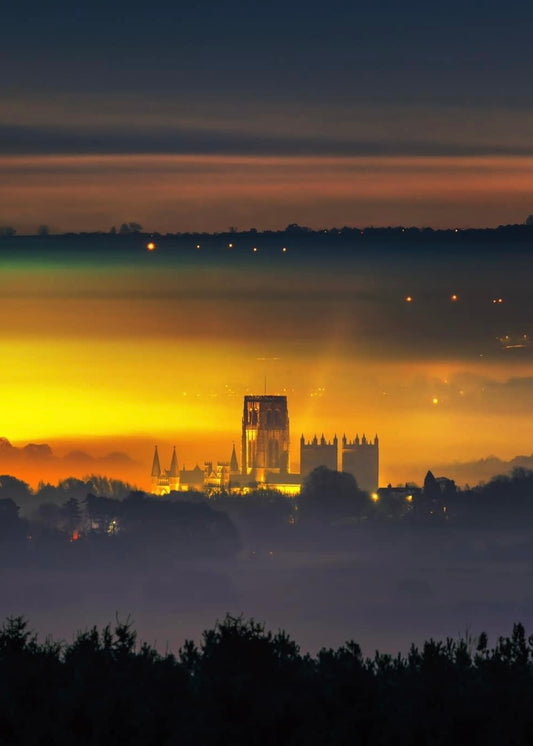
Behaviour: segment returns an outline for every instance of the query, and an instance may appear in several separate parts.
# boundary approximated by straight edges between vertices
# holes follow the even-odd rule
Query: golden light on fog
[[[5,288],[10,290],[0,309],[0,351],[7,362],[0,373],[4,404],[0,434],[17,443],[66,441],[81,437],[87,443],[106,438],[110,451],[123,450],[142,464],[152,455],[135,444],[134,438],[177,440],[182,460],[190,467],[207,459],[229,459],[232,441],[240,438],[242,395],[263,393],[266,375],[268,392],[288,395],[292,436],[325,432],[326,439],[344,433],[378,432],[382,446],[381,484],[421,480],[429,464],[479,459],[493,453],[509,459],[528,449],[531,439],[530,410],[505,389],[510,376],[509,362],[469,358],[460,350],[440,359],[439,340],[445,326],[432,327],[437,318],[427,319],[431,335],[415,342],[396,339],[405,329],[414,334],[426,316],[409,313],[409,325],[396,320],[397,302],[412,302],[401,293],[410,278],[398,277],[400,292],[379,287],[379,295],[357,297],[358,290],[366,290],[368,278],[334,272],[308,273],[301,288],[293,281],[302,271],[289,265],[259,272],[243,258],[253,250],[244,246],[239,272],[220,263],[213,272],[198,272],[201,256],[169,273],[169,265],[156,267],[144,251],[145,269],[117,266],[70,267],[54,273],[54,284],[42,280],[51,274],[45,266],[6,269]],[[510,328],[486,338],[496,347],[529,343],[522,327],[518,336]],[[524,356],[511,360],[520,378],[533,377],[533,360]],[[433,293],[434,309],[450,302],[449,281]],[[330,300],[325,309],[316,307],[316,289],[322,289]],[[490,321],[492,294],[484,294],[481,302]],[[291,448],[291,469],[299,469],[299,450]],[[428,294],[410,310],[421,310],[432,303]],[[282,291],[272,304],[272,286]],[[508,402],[516,402],[510,415]]]

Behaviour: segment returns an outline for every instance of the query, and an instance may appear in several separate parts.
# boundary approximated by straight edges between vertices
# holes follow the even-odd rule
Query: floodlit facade
[[[265,396],[245,396],[242,423],[242,456],[241,467],[243,476],[251,476],[253,480],[261,483],[267,481],[267,477],[274,474],[281,475],[287,474],[289,470],[289,422],[287,402],[287,396]]]
[[[379,481],[379,442],[377,434],[372,442],[364,434],[360,440],[358,435],[350,442],[344,435],[340,445],[336,435],[329,441],[322,435],[320,439],[315,436],[307,442],[302,434],[300,441],[300,474],[290,473],[290,439],[287,397],[278,395],[248,395],[244,397],[242,423],[241,460],[240,468],[234,443],[229,462],[205,462],[204,468],[197,466],[192,470],[179,469],[175,447],[172,454],[171,464],[168,470],[161,470],[157,446],[155,450],[151,476],[153,494],[164,495],[175,490],[232,489],[244,492],[257,487],[275,489],[291,495],[298,494],[303,480],[316,468],[322,466],[332,470],[339,470],[353,474],[360,488],[371,493],[377,492]]]

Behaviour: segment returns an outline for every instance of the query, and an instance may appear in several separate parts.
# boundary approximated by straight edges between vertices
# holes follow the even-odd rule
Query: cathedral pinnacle
[[[161,473],[161,469],[159,459],[157,446],[155,446],[155,450],[154,455],[151,476],[154,477],[160,477]]]

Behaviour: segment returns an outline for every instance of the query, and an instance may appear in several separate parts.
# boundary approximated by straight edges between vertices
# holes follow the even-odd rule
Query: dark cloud
[[[291,136],[249,132],[228,132],[223,130],[173,127],[160,128],[112,127],[86,127],[37,126],[21,125],[0,125],[0,155],[42,154],[159,154],[286,155],[343,156],[347,157],[366,156],[469,156],[498,155],[533,156],[533,147],[520,144],[489,142],[485,143],[420,140],[351,140],[335,137],[334,133],[320,137],[296,133]]]

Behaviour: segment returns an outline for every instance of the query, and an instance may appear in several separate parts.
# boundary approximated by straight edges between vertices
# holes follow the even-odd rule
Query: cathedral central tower
[[[242,475],[250,475],[259,482],[264,482],[267,474],[287,474],[289,466],[289,420],[286,396],[265,396],[245,396],[242,425]]]

